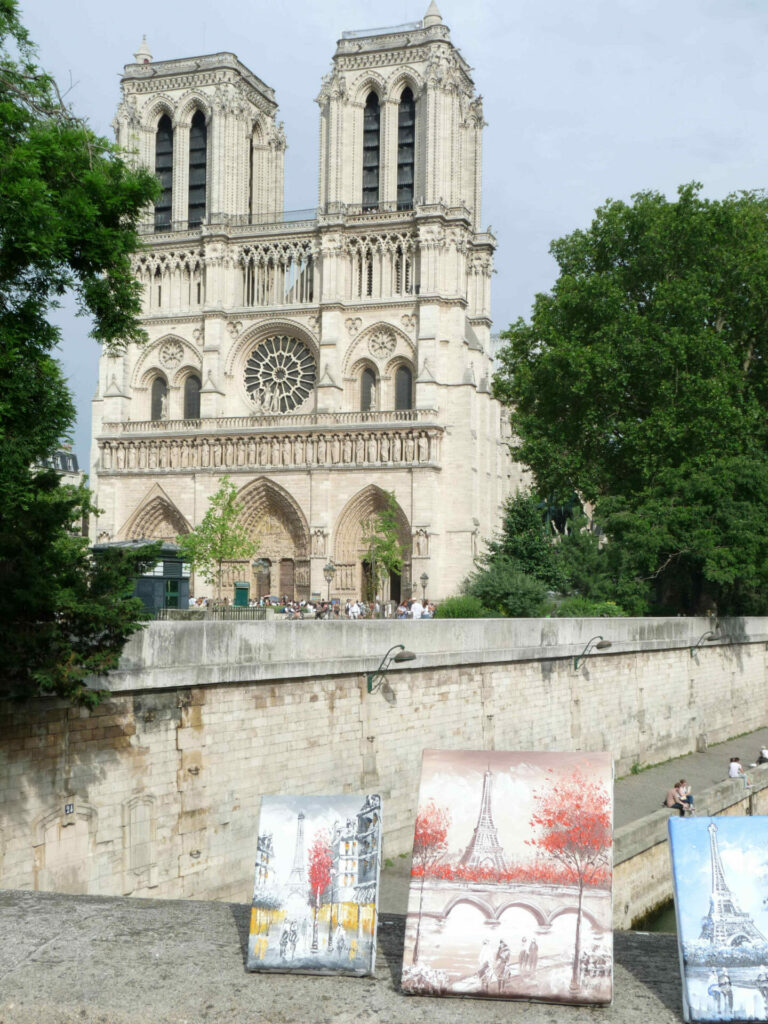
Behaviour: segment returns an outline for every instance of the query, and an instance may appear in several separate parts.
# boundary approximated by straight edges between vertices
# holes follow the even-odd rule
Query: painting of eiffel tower
[[[305,856],[304,847],[304,827],[305,815],[302,809],[297,815],[297,828],[293,864],[286,887],[289,892],[302,893],[306,890]]]
[[[764,852],[768,843],[768,820],[765,816],[725,817],[669,820],[669,831],[683,987],[683,1014],[685,1021],[768,1021],[768,912],[763,901],[768,889]]]
[[[717,839],[718,826],[713,821],[706,827],[709,835],[712,884],[708,914],[704,920],[700,937],[716,947],[731,946],[736,947],[749,943],[765,944],[766,940],[748,913],[741,911],[727,884],[718,848]]]
[[[484,774],[480,809],[478,819],[471,839],[460,861],[461,866],[471,868],[494,869],[499,872],[506,871],[506,864],[492,812],[491,801],[492,773],[487,769]]]

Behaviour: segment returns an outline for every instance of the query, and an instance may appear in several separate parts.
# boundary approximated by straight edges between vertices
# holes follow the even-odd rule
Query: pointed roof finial
[[[442,17],[435,1],[436,0],[431,0],[431,1],[423,20],[423,26],[428,27],[442,23]]]
[[[147,44],[146,35],[143,35],[141,44],[138,49],[134,54],[135,62],[141,64],[146,64],[152,62],[152,55]]]

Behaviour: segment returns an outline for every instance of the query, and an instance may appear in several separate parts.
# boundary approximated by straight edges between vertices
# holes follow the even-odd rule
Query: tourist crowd
[[[274,595],[252,600],[248,605],[252,608],[272,608],[278,616],[288,619],[299,620],[308,618],[325,619],[349,619],[354,620],[375,618],[430,619],[435,616],[436,607],[434,603],[416,599],[398,604],[392,601],[383,603],[348,600],[342,605],[339,600],[325,601],[291,601],[286,594],[281,598]],[[220,602],[215,602],[211,599],[201,597],[197,598],[191,597],[189,601],[189,608],[195,610],[204,610],[214,604],[230,605],[229,599],[225,598]]]

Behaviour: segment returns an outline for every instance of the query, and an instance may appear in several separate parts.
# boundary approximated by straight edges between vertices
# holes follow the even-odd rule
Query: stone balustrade
[[[141,438],[127,440],[102,438],[98,440],[100,473],[170,470],[185,471],[208,468],[229,470],[273,468],[300,469],[313,468],[436,465],[440,463],[440,444],[444,430],[431,426],[427,429],[372,429],[356,431],[348,430],[301,433],[296,431],[264,432],[222,436],[211,432],[199,435]]]
[[[220,417],[201,419],[189,419],[107,422],[102,425],[101,437],[118,434],[158,434],[202,432],[225,430],[245,431],[292,427],[311,427],[321,425],[405,423],[435,423],[439,412],[435,409],[405,409],[401,410],[374,410],[370,411],[291,413],[265,414],[245,417]]]

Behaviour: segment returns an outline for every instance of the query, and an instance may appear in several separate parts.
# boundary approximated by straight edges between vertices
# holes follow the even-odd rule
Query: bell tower
[[[450,32],[433,0],[422,20],[390,28],[344,32],[337,45],[331,73],[325,77],[318,100],[321,109],[319,207],[332,210],[335,204],[389,210],[441,203],[448,207],[467,207],[476,231],[480,226],[482,99],[476,95],[470,67],[451,42]]]

